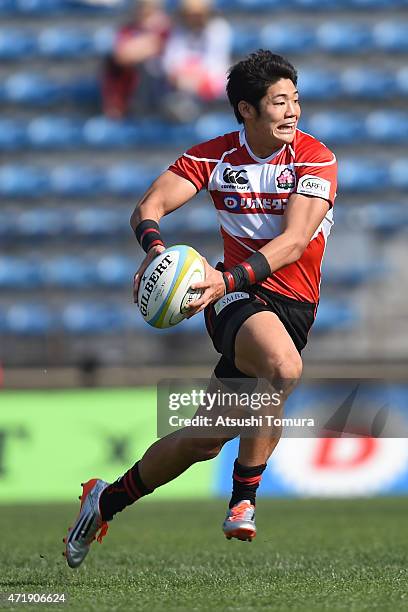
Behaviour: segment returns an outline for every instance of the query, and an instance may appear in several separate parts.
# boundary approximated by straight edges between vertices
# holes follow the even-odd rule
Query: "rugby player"
[[[261,378],[279,382],[287,396],[302,373],[301,353],[315,318],[319,297],[322,258],[333,221],[332,209],[336,191],[336,157],[325,145],[296,127],[301,113],[295,68],[286,59],[261,49],[233,66],[228,73],[227,94],[241,129],[192,147],[155,180],[131,215],[131,226],[147,255],[135,276],[134,293],[136,297],[140,278],[146,267],[164,248],[159,226],[161,217],[180,207],[203,188],[209,192],[217,212],[224,244],[224,263],[215,269],[205,261],[205,280],[194,287],[204,289],[202,296],[190,305],[190,317],[205,309],[206,326],[215,347],[221,356],[215,368],[211,384],[227,379]],[[228,438],[194,437],[182,429],[156,441],[128,471],[111,485],[97,477],[84,484],[80,512],[66,539],[65,553],[70,568],[81,564],[98,532],[101,540],[115,514],[178,476],[196,462],[214,458]],[[279,432],[272,435],[241,437],[238,456],[233,468],[233,491],[223,529],[228,538],[251,540],[256,532],[254,517],[256,492],[267,462],[279,439]],[[228,303],[222,298],[230,293]]]

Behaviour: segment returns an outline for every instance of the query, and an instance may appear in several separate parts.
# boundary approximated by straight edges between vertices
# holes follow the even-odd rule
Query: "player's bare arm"
[[[329,203],[321,198],[311,197],[298,194],[292,194],[289,200],[287,208],[284,216],[284,228],[281,234],[260,249],[267,259],[272,273],[277,271],[283,267],[295,262],[300,258],[308,245],[313,235],[325,217],[329,209]]]
[[[134,232],[143,221],[154,220],[157,224],[162,217],[170,213],[180,207],[197,194],[197,191],[194,185],[189,181],[181,177],[170,171],[166,171],[155,180],[143,196],[137,205],[130,219],[130,224]],[[144,271],[152,260],[165,249],[164,245],[157,244],[149,248],[146,255],[134,277],[133,293],[134,301],[137,302],[137,296],[140,279]]]

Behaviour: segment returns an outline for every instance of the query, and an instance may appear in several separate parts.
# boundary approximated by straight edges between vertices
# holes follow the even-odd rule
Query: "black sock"
[[[266,464],[250,467],[241,465],[236,458],[234,463],[233,482],[233,487],[232,496],[229,505],[230,508],[239,502],[248,499],[255,507],[256,497],[256,493],[262,477],[262,474],[266,467]]]
[[[142,497],[153,492],[145,486],[140,477],[138,466],[139,462],[137,463],[113,483],[109,485],[105,488],[100,497],[99,506],[102,518],[105,522],[111,520],[116,513],[121,511],[127,506],[132,504]]]

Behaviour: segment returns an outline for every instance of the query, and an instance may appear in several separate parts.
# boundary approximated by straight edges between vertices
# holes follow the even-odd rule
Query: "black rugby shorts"
[[[227,294],[218,301],[207,306],[204,313],[205,317],[206,328],[215,348],[222,356],[215,370],[217,378],[234,378],[247,376],[235,368],[235,338],[240,327],[249,317],[258,312],[265,311],[272,312],[277,315],[292,339],[299,353],[306,346],[308,334],[316,315],[317,305],[309,302],[301,302],[271,291],[263,287],[257,285],[248,290]]]

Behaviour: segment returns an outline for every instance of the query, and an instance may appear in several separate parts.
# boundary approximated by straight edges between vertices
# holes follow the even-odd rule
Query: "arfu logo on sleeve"
[[[330,194],[330,181],[322,178],[311,175],[304,175],[299,181],[297,189],[297,193],[307,195],[314,196],[322,198],[329,198]]]

